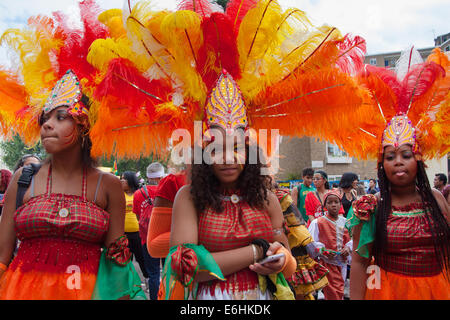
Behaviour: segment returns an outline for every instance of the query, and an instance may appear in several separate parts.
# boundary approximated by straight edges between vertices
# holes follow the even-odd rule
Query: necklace
[[[243,198],[237,195],[237,194],[233,194],[230,196],[221,195],[221,199],[225,201],[230,201],[234,204],[236,204],[240,202]]]

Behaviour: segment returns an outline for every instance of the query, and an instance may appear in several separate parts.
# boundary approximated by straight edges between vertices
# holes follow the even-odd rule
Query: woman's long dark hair
[[[246,159],[244,167],[238,179],[237,187],[240,192],[240,196],[252,207],[261,209],[265,207],[267,196],[271,183],[271,177],[267,175],[261,175],[261,169],[265,167],[259,153],[259,148],[255,146],[250,146],[246,144],[245,149],[246,155]],[[207,165],[203,159],[201,164],[193,164],[191,172],[191,192],[196,210],[200,212],[204,211],[209,206],[217,212],[223,212],[221,193],[222,195],[221,184],[214,174],[212,165]],[[252,152],[258,152],[257,164],[249,164],[249,154]]]
[[[96,159],[91,156],[92,142],[89,135],[89,129],[87,128],[81,127],[81,149],[82,161],[85,166],[92,167],[96,167],[98,164],[97,159]],[[83,93],[81,98],[81,102],[85,105],[88,110],[90,110],[91,104],[91,102],[88,96],[87,96]]]
[[[124,178],[127,182],[130,189],[133,193],[137,191],[139,188],[139,180],[135,172],[131,171],[126,171],[122,174],[123,180]]]
[[[359,180],[357,175],[355,173],[351,172],[347,172],[343,174],[340,180],[339,185],[340,188],[345,189],[352,188],[352,185],[355,180]]]
[[[425,169],[424,161],[417,161],[417,168],[416,185],[425,207],[429,209],[426,212],[426,217],[430,227],[433,239],[435,253],[440,267],[447,270],[450,264],[449,261],[450,228],[436,200],[433,195]],[[382,163],[378,163],[378,173],[380,193],[381,199],[378,206],[378,211],[376,217],[376,232],[373,250],[376,257],[383,253],[387,244],[387,220],[392,210],[392,206],[390,188],[390,184],[383,167]]]

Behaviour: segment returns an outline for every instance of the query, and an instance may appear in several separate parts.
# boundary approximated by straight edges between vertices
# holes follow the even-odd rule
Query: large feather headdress
[[[181,128],[187,129],[193,137],[194,121],[204,121],[206,114],[219,115],[208,102],[219,79],[225,73],[235,83],[246,110],[246,116],[239,112],[239,120],[256,130],[277,128],[282,136],[314,135],[326,138],[339,131],[333,121],[340,125],[348,109],[358,115],[365,101],[370,99],[367,91],[357,84],[353,76],[355,71],[362,66],[365,52],[365,40],[359,37],[341,34],[336,28],[327,26],[316,27],[312,25],[303,11],[294,8],[283,11],[276,0],[231,0],[224,12],[218,11],[216,6],[205,0],[181,1],[176,11],[155,11],[150,1],[135,2],[127,0],[122,10],[116,9],[103,12],[99,18],[109,30],[110,38],[95,40],[90,49],[88,60],[101,73],[94,95],[100,102],[97,122],[91,132],[94,154],[112,154],[133,157],[152,152],[161,153],[168,149],[172,131]],[[238,102],[236,110],[242,110]]]
[[[86,60],[90,45],[97,39],[105,38],[109,35],[106,27],[97,20],[100,9],[93,0],[87,0],[79,3],[81,22],[81,27],[68,25],[69,17],[60,12],[54,13],[52,17],[40,16],[30,18],[25,29],[9,29],[2,35],[1,40],[2,45],[7,45],[9,50],[13,55],[14,61],[12,71],[2,67],[0,74],[0,120],[4,135],[9,138],[13,133],[19,133],[27,145],[31,145],[39,141],[39,129],[38,118],[42,112],[48,112],[61,105],[67,105],[74,117],[81,116],[86,127],[92,126],[96,120],[96,105],[95,100],[91,100],[90,110],[80,101],[83,93],[88,97],[92,96],[95,85],[97,70]]]
[[[336,143],[352,155],[362,159],[368,158],[381,160],[384,148],[389,145],[396,147],[406,144],[411,145],[417,159],[428,159],[442,157],[450,151],[450,64],[448,56],[437,48],[432,53],[425,62],[413,47],[403,52],[394,70],[367,65],[360,70],[357,78],[358,83],[369,90],[371,98],[369,102],[362,107],[371,117],[357,117],[352,120],[352,125],[345,131],[346,135],[339,138]]]
[[[125,1],[123,9],[114,9],[100,12],[93,0],[80,2],[82,28],[67,25],[67,18],[59,12],[50,17],[31,18],[26,30],[9,30],[2,37],[2,42],[8,44],[18,57],[17,70],[0,71],[0,119],[5,134],[19,132],[28,144],[36,142],[39,136],[37,118],[55,85],[68,69],[72,69],[85,93],[92,100],[89,116],[93,156],[114,155],[133,158],[152,153],[161,154],[168,152],[172,135],[176,129],[187,129],[194,137],[194,121],[208,122],[207,114],[219,122],[222,113],[215,107],[227,100],[213,98],[212,94],[221,77],[236,90],[229,110],[236,115],[227,120],[233,128],[238,122],[254,129],[279,129],[280,134],[286,136],[313,136],[340,141],[346,134],[345,127],[355,118],[360,119],[367,115],[367,106],[371,98],[367,90],[354,79],[355,72],[364,64],[365,40],[357,36],[343,35],[334,27],[312,25],[303,11],[295,8],[283,11],[276,0],[230,0],[225,11],[217,10],[217,6],[206,0],[181,1],[176,11],[154,10],[151,1]]]

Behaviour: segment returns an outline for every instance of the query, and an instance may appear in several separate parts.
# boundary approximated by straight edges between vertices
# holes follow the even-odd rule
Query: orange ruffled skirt
[[[60,274],[46,272],[34,271],[23,272],[19,269],[13,270],[7,270],[0,279],[0,300],[90,300],[96,283],[96,274],[88,274],[64,273]]]
[[[19,247],[17,255],[0,278],[0,300],[90,300],[95,287],[101,251],[99,245],[67,239],[49,238],[37,238],[23,241]]]
[[[435,276],[415,277],[402,275],[386,271],[381,268],[380,276],[380,280],[378,288],[375,287],[375,280],[373,284],[375,288],[366,288],[365,300],[450,300],[450,281],[445,277],[443,272]]]

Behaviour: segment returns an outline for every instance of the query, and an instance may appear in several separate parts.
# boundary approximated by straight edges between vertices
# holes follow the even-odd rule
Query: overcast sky
[[[342,33],[358,34],[366,39],[368,54],[399,51],[413,44],[418,48],[432,47],[436,36],[450,32],[449,14],[450,10],[450,0],[444,0],[309,0],[278,0],[283,8],[296,7],[306,12],[315,25],[328,24],[338,27]],[[0,0],[0,34],[8,28],[14,28],[24,26],[28,17],[39,14],[49,15],[54,11],[63,11],[68,12],[76,16],[78,11],[78,0]],[[97,0],[98,4],[105,9],[123,7],[124,0]],[[173,0],[152,0],[157,9],[167,8],[175,9],[177,1]],[[4,64],[7,57],[3,48],[0,48],[0,64]]]

